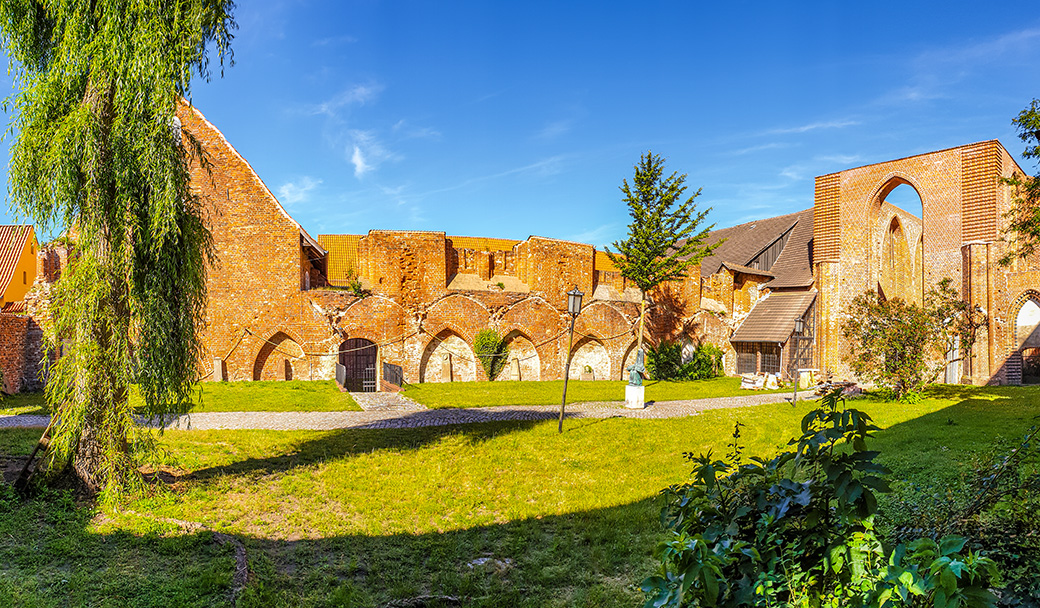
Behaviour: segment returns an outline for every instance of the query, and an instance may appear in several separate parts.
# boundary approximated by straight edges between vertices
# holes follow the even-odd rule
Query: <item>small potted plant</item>
[[[583,369],[580,375],[580,380],[585,381],[590,381],[595,380],[593,369],[590,365],[584,365]]]

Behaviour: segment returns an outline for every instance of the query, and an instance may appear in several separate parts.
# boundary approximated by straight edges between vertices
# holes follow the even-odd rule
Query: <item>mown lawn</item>
[[[201,412],[253,411],[357,411],[361,409],[348,393],[341,392],[334,381],[292,381],[222,382],[207,382],[199,383],[200,392],[192,411]],[[43,393],[23,393],[4,397],[0,404],[0,415],[27,414],[47,414]],[[131,394],[131,401],[139,405],[142,399],[135,392]]]
[[[563,391],[563,380],[555,381],[515,381],[428,383],[408,385],[403,390],[404,395],[430,408],[478,407],[516,405],[557,405],[561,402]],[[789,390],[775,391],[741,390],[739,378],[720,377],[715,379],[683,382],[661,381],[646,381],[645,400],[650,401],[666,401],[747,395],[765,392],[789,392]],[[567,388],[567,403],[615,401],[622,403],[625,399],[626,381],[591,381],[569,380]]]
[[[652,550],[661,538],[659,490],[686,479],[690,467],[681,457],[683,451],[724,453],[735,421],[743,422],[741,441],[747,455],[768,455],[797,433],[801,418],[815,403],[786,404],[709,411],[695,417],[669,420],[569,420],[561,436],[554,422],[517,422],[402,430],[348,430],[321,432],[168,431],[161,440],[170,489],[103,512],[51,495],[23,504],[8,498],[0,503],[0,605],[64,606],[228,606],[233,557],[229,547],[216,544],[209,532],[188,532],[174,521],[197,522],[242,539],[248,551],[253,578],[239,600],[239,606],[382,606],[395,599],[427,595],[462,596],[464,606],[635,606],[642,600],[637,583],[653,570]],[[976,453],[988,449],[998,437],[1018,439],[1040,413],[1040,390],[1015,388],[971,389],[956,387],[911,406],[862,400],[852,401],[885,429],[873,443],[899,479],[925,480],[963,472]],[[0,451],[26,453],[37,432],[0,430]]]

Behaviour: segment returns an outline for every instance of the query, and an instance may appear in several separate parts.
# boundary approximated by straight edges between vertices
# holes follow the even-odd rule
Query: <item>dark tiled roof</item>
[[[21,259],[22,253],[26,245],[27,240],[31,238],[33,233],[32,227],[27,225],[0,225],[0,295],[5,292]]]
[[[765,271],[750,267],[728,262],[722,262],[721,266],[724,266],[729,269],[738,272],[760,276],[775,277],[776,275],[769,271]]]
[[[813,285],[812,251],[814,230],[813,223],[813,208],[798,213],[799,219],[779,257],[769,270],[775,274],[776,279],[765,285],[771,289],[804,287],[809,287]]]
[[[766,276],[775,276],[774,280],[765,285],[770,288],[793,287],[807,287],[812,285],[813,279],[810,258],[811,243],[813,236],[813,208],[794,213],[760,220],[710,232],[706,242],[712,244],[726,239],[714,253],[701,261],[701,276],[705,277],[717,272],[724,262],[731,269],[736,270],[735,266],[746,266],[760,253],[790,229],[792,232],[784,248]]]
[[[787,341],[794,329],[796,319],[804,315],[815,299],[817,292],[782,292],[772,293],[754,307],[745,321],[734,333],[730,339],[731,342],[761,342],[782,343]]]

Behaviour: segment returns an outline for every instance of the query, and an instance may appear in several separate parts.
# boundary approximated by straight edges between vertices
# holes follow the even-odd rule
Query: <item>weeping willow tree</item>
[[[76,243],[76,255],[57,286],[54,303],[54,332],[64,347],[47,386],[47,400],[57,418],[46,460],[51,472],[71,469],[89,487],[112,497],[140,482],[137,463],[152,446],[152,435],[137,425],[128,397],[131,386],[138,386],[146,415],[161,416],[188,411],[200,353],[199,329],[204,309],[206,265],[212,261],[211,237],[203,221],[201,203],[189,186],[189,161],[202,159],[200,145],[180,129],[175,110],[189,96],[192,77],[209,78],[209,51],[230,63],[234,4],[229,0],[1,0],[0,5],[0,42],[9,56],[18,91],[6,102],[12,114],[9,134],[13,136],[9,181],[11,205],[47,230],[70,231]]]

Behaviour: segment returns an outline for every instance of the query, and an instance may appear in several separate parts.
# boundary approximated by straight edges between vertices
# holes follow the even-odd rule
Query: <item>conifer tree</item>
[[[711,208],[698,212],[695,200],[701,193],[700,188],[684,201],[686,175],[674,172],[664,178],[665,159],[648,151],[636,166],[632,186],[624,179],[620,188],[632,218],[627,239],[613,242],[616,253],[607,248],[606,253],[625,278],[635,284],[641,292],[640,319],[638,348],[642,349],[644,320],[648,293],[664,282],[683,280],[687,275],[687,270],[713,251],[719,244],[704,245],[707,235],[714,225],[698,230]]]
[[[1013,244],[999,262],[1004,265],[1009,265],[1015,258],[1024,258],[1035,253],[1040,244],[1040,172],[1036,176],[1030,177],[1015,175],[1003,181],[1015,189],[1017,195],[1013,202],[1012,208],[1007,215],[1008,223],[1006,234]],[[1028,145],[1021,155],[1026,159],[1034,159],[1040,161],[1040,99],[1034,99],[1011,123],[1017,128],[1020,139]]]
[[[140,453],[151,446],[151,435],[138,426],[128,398],[131,385],[137,385],[149,416],[188,411],[200,357],[199,329],[204,311],[206,266],[212,255],[211,237],[203,221],[201,203],[189,186],[189,161],[202,162],[201,147],[174,117],[179,103],[189,97],[192,76],[209,77],[208,48],[230,63],[234,3],[228,0],[3,0],[0,4],[0,43],[9,55],[18,90],[11,100],[13,138],[8,185],[13,206],[45,229],[74,232],[77,252],[57,287],[54,306],[56,333],[67,345],[48,382],[47,395],[53,414],[58,417],[46,459],[53,473],[71,463],[77,476],[89,487],[112,497],[140,480],[137,471]]]

